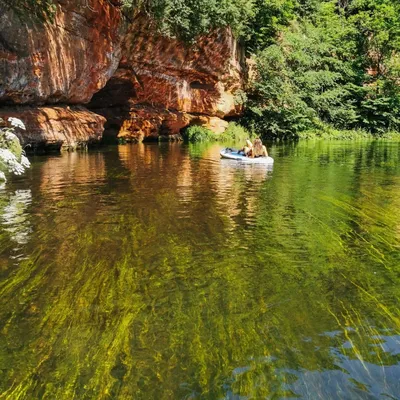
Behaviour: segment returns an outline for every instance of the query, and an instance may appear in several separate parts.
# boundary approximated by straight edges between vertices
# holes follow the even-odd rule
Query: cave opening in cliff
[[[203,83],[197,80],[190,83],[190,88],[193,89],[211,90],[213,90],[214,89],[214,85],[209,83]]]

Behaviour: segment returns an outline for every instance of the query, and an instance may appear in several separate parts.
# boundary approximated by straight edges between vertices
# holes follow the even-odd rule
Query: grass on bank
[[[364,140],[379,139],[396,140],[400,140],[400,132],[390,131],[378,134],[377,133],[373,134],[372,133],[362,129],[356,130],[340,130],[335,128],[328,125],[324,125],[323,127],[319,129],[307,130],[299,132],[297,134],[298,139],[313,139],[336,140]]]
[[[228,127],[223,134],[217,134],[210,130],[204,127],[195,125],[188,127],[183,134],[184,139],[190,142],[196,142],[219,141],[223,142],[234,141],[241,141],[243,142],[247,139],[251,139],[256,136],[254,132],[251,132],[242,126],[232,122],[228,126]]]
[[[364,130],[339,130],[327,125],[325,125],[319,129],[307,130],[299,132],[291,139],[298,140],[298,139],[305,140],[321,139],[326,140],[368,140],[375,139],[400,140],[400,132],[390,131],[379,134],[373,134]],[[225,132],[221,134],[217,134],[212,131],[211,130],[201,126],[191,126],[187,128],[183,135],[185,140],[191,142],[209,142],[213,141],[226,142],[245,142],[246,139],[253,139],[257,136],[255,132],[249,130],[244,127],[233,122],[231,122]],[[261,135],[265,139],[269,138]],[[279,140],[279,138],[274,139]]]

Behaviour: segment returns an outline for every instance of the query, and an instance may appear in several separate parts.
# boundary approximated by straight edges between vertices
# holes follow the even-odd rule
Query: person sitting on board
[[[263,145],[261,140],[258,136],[254,141],[251,148],[250,154],[246,154],[245,152],[245,155],[252,158],[263,157],[268,157],[268,153],[265,145]]]
[[[243,148],[238,151],[239,154],[242,153],[246,156],[250,156],[253,146],[252,142],[248,139],[246,139],[246,144]]]
[[[253,143],[251,143],[249,139],[246,139],[246,144],[241,151],[242,151],[245,156],[248,157],[250,156],[252,148],[253,148]]]

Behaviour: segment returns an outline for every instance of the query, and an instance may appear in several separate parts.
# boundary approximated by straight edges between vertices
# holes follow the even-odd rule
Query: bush
[[[356,140],[375,139],[379,139],[400,140],[400,133],[393,131],[384,132],[379,134],[376,133],[374,134],[366,130],[361,129],[347,130],[339,130],[329,125],[325,124],[320,124],[317,129],[312,129],[303,131],[296,134],[299,139],[314,139],[337,140]]]
[[[374,135],[372,135],[366,131],[360,130],[339,130],[332,127],[328,127],[323,130],[319,129],[309,130],[298,132],[298,138],[303,139],[314,139],[337,140],[345,140],[368,139],[372,139]]]
[[[215,133],[209,129],[201,126],[195,125],[190,126],[183,132],[183,136],[186,141],[195,142],[217,141],[226,142],[228,141],[233,142],[245,142],[246,139],[252,139],[256,135],[252,132],[251,132],[244,127],[233,122],[230,122],[228,126],[224,133],[220,134]]]
[[[0,118],[0,140],[0,180],[6,181],[5,172],[12,173],[16,175],[21,175],[25,170],[25,169],[30,167],[29,161],[25,156],[19,140],[15,133],[15,128],[26,130],[24,124],[19,120],[15,118],[8,118],[8,125]]]
[[[244,127],[233,122],[231,122],[226,130],[223,134],[219,135],[217,139],[221,141],[228,141],[245,142],[246,139],[251,139],[256,136],[255,135],[254,133],[248,130]]]
[[[187,128],[183,134],[183,137],[187,140],[191,142],[198,142],[213,141],[217,140],[217,136],[215,133],[208,129],[201,126],[196,125],[192,125]]]

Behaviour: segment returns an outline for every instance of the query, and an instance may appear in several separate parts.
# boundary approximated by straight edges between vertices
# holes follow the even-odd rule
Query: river
[[[95,151],[32,158],[32,167],[23,177],[13,178],[0,191],[0,399],[224,399],[235,400],[258,399],[400,399],[400,143],[379,141],[342,143],[317,141],[271,146],[270,153],[276,160],[273,168],[219,160],[220,145],[145,144],[108,147]]]

